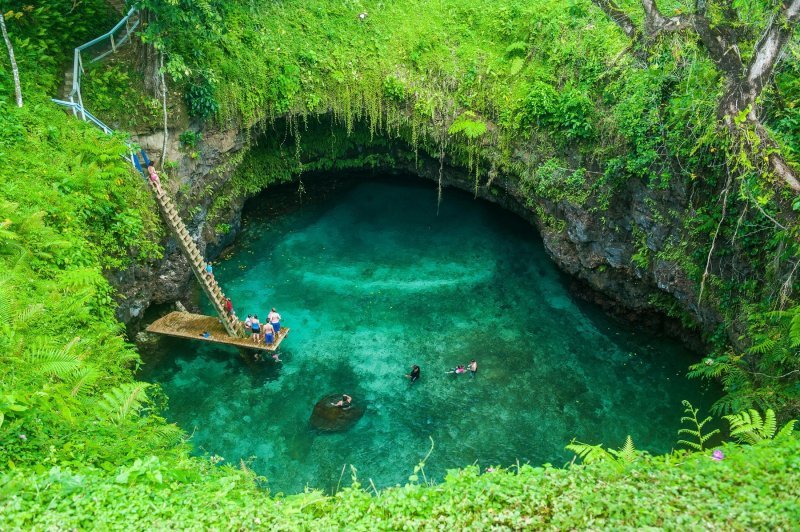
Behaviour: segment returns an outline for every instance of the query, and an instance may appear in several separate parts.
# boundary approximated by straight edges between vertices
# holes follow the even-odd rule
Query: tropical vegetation
[[[791,420],[800,414],[800,308],[797,293],[798,239],[796,170],[800,151],[797,1],[672,1],[504,0],[478,5],[458,0],[343,1],[141,0],[146,23],[130,56],[91,68],[83,97],[121,130],[160,125],[159,97],[166,97],[185,129],[179,140],[188,150],[203,151],[204,132],[234,127],[251,142],[213,193],[219,210],[275,182],[301,179],[307,170],[399,164],[395,154],[380,147],[391,141],[404,144],[407,154],[469,169],[476,195],[504,175],[522,191],[532,210],[543,201],[574,204],[602,216],[632,181],[666,193],[682,187],[692,195],[683,212],[652,208],[664,220],[678,221],[680,230],[661,246],[650,245],[645,228],[637,228],[641,246],[633,265],[645,271],[665,261],[678,265],[694,283],[692,304],[681,306],[667,296],[652,303],[705,334],[709,349],[689,375],[721,381],[726,391],[711,413],[728,421],[726,443],[710,448],[705,416],[686,403],[678,451],[658,457],[636,450],[632,436],[619,449],[572,441],[577,461],[563,467],[535,464],[481,471],[472,466],[450,472],[444,482],[427,481],[422,461],[404,486],[379,491],[361,484],[354,469],[351,485],[336,493],[271,494],[247,464],[218,465],[218,457],[192,457],[186,434],[161,417],[167,399],[156,385],[134,380],[139,357],[115,316],[115,282],[161,259],[165,237],[153,200],[123,157],[128,151],[124,135],[109,136],[63,112],[49,100],[57,94],[74,48],[117,20],[111,4],[99,0],[8,1],[3,16],[18,67],[24,105],[18,108],[11,64],[4,48],[0,65],[0,521],[4,528],[165,527],[393,528],[426,526],[585,527],[636,526],[740,528],[794,527],[800,518],[800,445]],[[766,43],[781,45],[765,77],[752,76]],[[542,231],[558,231],[564,222],[538,211]],[[353,155],[354,146],[371,146],[373,151]],[[162,80],[170,93],[152,92]]]

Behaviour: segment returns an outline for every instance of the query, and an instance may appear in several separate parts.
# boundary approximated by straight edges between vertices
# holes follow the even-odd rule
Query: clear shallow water
[[[521,462],[562,464],[571,457],[563,448],[573,438],[619,448],[630,433],[638,448],[664,453],[674,446],[684,398],[705,408],[714,398],[703,399],[700,384],[683,376],[693,357],[676,342],[627,329],[590,305],[572,300],[565,279],[548,258],[534,229],[516,217],[459,191],[447,190],[437,217],[435,188],[430,183],[404,180],[362,182],[334,193],[332,198],[278,215],[265,216],[257,202],[270,202],[270,194],[258,198],[232,256],[216,264],[214,271],[240,316],[255,312],[263,319],[274,305],[292,331],[281,347],[282,365],[241,356],[237,349],[164,338],[139,377],[161,383],[170,399],[167,416],[192,434],[197,452],[222,455],[229,464],[251,459],[251,467],[268,478],[271,491],[297,492],[308,486],[329,490],[337,487],[344,463],[354,465],[363,483],[370,477],[378,487],[405,482],[434,439],[435,447],[425,470],[429,477],[441,479],[447,469],[476,463],[483,467]],[[368,408],[364,417],[347,432],[331,434],[314,431],[308,421],[315,402],[326,394],[346,392]],[[479,365],[478,377],[447,375],[444,371],[475,358]],[[414,362],[422,367],[422,378],[413,385],[403,376]]]

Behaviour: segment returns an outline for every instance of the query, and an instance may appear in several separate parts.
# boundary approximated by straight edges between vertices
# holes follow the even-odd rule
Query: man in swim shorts
[[[268,322],[266,322],[263,327],[264,331],[264,339],[266,344],[269,345],[274,342],[274,329],[272,325]]]
[[[268,321],[273,327],[276,337],[280,330],[281,326],[280,322],[282,317],[277,313],[275,308],[273,307],[271,311],[268,315]]]
[[[474,378],[477,372],[478,366],[476,360],[473,359],[468,365],[467,368],[469,370],[471,379],[472,378]]]

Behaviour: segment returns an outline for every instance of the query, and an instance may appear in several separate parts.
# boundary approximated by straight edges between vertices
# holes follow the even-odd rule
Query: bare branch
[[[603,12],[617,24],[630,39],[637,40],[639,32],[636,26],[628,15],[612,0],[593,0],[593,3],[599,7]]]
[[[773,16],[768,26],[757,45],[748,69],[746,80],[752,91],[758,94],[769,79],[784,50],[785,46],[791,37],[800,17],[800,0],[786,0],[781,4],[781,8]]]
[[[22,107],[23,103],[18,69],[14,53],[13,46],[8,35],[6,27],[3,13],[0,11],[0,28],[7,47],[14,81],[16,101],[18,107]]]
[[[664,17],[657,7],[654,0],[641,0],[645,13],[645,30],[649,38],[653,38],[662,32],[667,32],[680,31],[684,29],[693,27],[694,23],[694,15],[678,15],[670,17]]]

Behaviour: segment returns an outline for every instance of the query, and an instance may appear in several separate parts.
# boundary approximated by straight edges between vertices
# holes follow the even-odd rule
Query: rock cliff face
[[[653,299],[668,296],[707,331],[720,321],[712,309],[698,306],[695,285],[674,262],[656,258],[655,253],[671,243],[682,240],[681,214],[688,210],[688,191],[680,185],[655,190],[640,182],[630,181],[609,203],[609,207],[601,212],[564,200],[556,202],[530,196],[520,189],[517,178],[499,175],[487,186],[480,187],[478,197],[497,203],[526,219],[536,226],[550,255],[560,268],[577,279],[575,293],[629,319],[664,322],[660,319],[652,320],[656,310]],[[229,205],[224,215],[231,230],[224,235],[217,234],[207,222],[209,208],[214,199],[213,190],[219,190],[234,170],[238,155],[246,146],[246,135],[240,132],[204,132],[200,147],[201,156],[193,158],[181,152],[176,141],[169,143],[168,159],[182,162],[169,181],[169,189],[177,198],[184,220],[202,252],[212,259],[233,241],[241,226],[242,201]],[[150,267],[135,267],[116,274],[113,281],[120,295],[118,317],[134,327],[149,305],[185,299],[192,281],[190,269],[172,240],[168,237],[163,260]],[[416,163],[400,163],[394,167],[376,168],[376,172],[418,176],[436,181],[440,175],[439,161],[420,155]],[[441,171],[443,185],[474,192],[474,180],[466,169],[444,165]],[[137,138],[138,142],[151,153],[161,153],[161,133]],[[391,147],[396,161],[413,160],[406,146]],[[634,261],[636,254],[646,259]]]
[[[239,229],[241,205],[230,205],[228,216],[231,221],[231,230],[222,236],[206,223],[209,209],[215,197],[212,191],[224,185],[234,167],[235,158],[246,146],[244,133],[233,130],[221,131],[204,131],[202,143],[194,153],[181,149],[178,137],[181,131],[169,131],[166,160],[180,162],[176,167],[168,168],[161,172],[163,185],[173,197],[188,230],[200,249],[207,257],[212,258],[233,241]],[[188,304],[188,296],[192,275],[189,264],[180,252],[174,239],[169,234],[164,243],[164,257],[158,263],[146,266],[138,265],[112,274],[110,279],[117,291],[117,316],[122,322],[135,327],[149,306],[180,300]],[[163,131],[150,134],[134,135],[133,139],[155,160],[159,159],[163,143]]]

